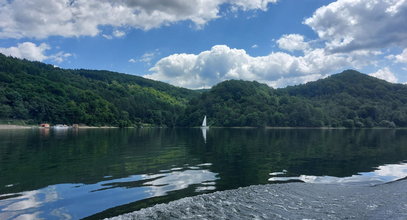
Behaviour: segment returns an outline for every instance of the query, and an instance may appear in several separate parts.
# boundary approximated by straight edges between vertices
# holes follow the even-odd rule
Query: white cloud
[[[141,62],[142,62],[146,63],[150,65],[152,60],[153,60],[158,53],[157,51],[155,52],[150,52],[143,54],[139,60]]]
[[[318,9],[314,12],[313,16],[305,20],[304,23],[310,26],[318,35],[321,39],[326,41],[327,48],[332,52],[344,52],[365,49],[381,48],[389,46],[399,46],[406,47],[407,43],[407,0],[337,0],[337,1]]]
[[[397,83],[398,81],[398,80],[394,74],[392,73],[388,67],[384,67],[386,68],[379,69],[377,72],[369,74],[371,76],[381,79],[385,80],[392,83]]]
[[[266,56],[253,57],[247,54],[245,50],[239,49],[234,49],[224,45],[216,45],[209,50],[196,54],[174,54],[161,59],[149,70],[153,73],[144,76],[145,77],[170,83],[174,85],[191,88],[200,88],[213,85],[224,80],[233,79],[254,80],[266,83],[274,87],[281,87],[294,84],[303,83],[323,77],[327,74],[333,73],[351,67],[363,64],[355,60],[351,56],[344,54],[328,54],[322,49],[314,49],[306,51],[303,56],[293,56],[289,54],[280,52],[270,54]]]
[[[53,60],[57,62],[61,62],[68,57],[72,56],[71,54],[67,53],[59,52],[55,54],[47,56],[45,52],[52,48],[47,44],[43,43],[37,46],[37,45],[31,42],[22,42],[24,43],[20,43],[16,46],[11,47],[7,48],[0,48],[0,53],[2,53],[8,56],[36,61],[43,61],[49,59]]]
[[[296,56],[282,52],[274,52],[266,56],[254,57],[247,54],[245,50],[230,48],[224,45],[216,45],[209,50],[196,54],[175,54],[161,59],[150,69],[151,73],[145,76],[153,79],[160,80],[179,86],[191,88],[198,88],[210,86],[227,79],[234,79],[255,80],[266,83],[271,86],[278,87],[308,82],[348,68],[361,69],[367,66],[374,66],[379,68],[383,63],[380,57],[386,47],[401,47],[406,48],[407,38],[407,0],[386,0],[382,1],[370,0],[339,0],[316,10],[312,17],[305,20],[304,24],[308,25],[318,34],[319,38],[306,42],[304,36],[299,34],[288,34],[275,41],[279,48],[288,51],[302,51],[304,55]],[[387,66],[370,75],[392,82],[397,82],[397,78]],[[391,57],[398,62],[407,61],[407,49],[401,54]],[[320,49],[314,45],[324,43]]]
[[[304,42],[304,36],[297,34],[290,34],[288,35],[284,35],[279,39],[277,41],[279,48],[290,51],[293,51],[298,50],[303,51],[309,48],[309,47],[308,43]]]
[[[407,48],[405,48],[402,53],[394,56],[391,56],[397,61],[395,62],[402,63],[407,63]]]
[[[113,33],[114,36],[118,38],[125,36],[125,32],[117,30],[116,29]]]
[[[252,45],[251,48],[254,48],[252,49],[257,48],[258,48],[258,45],[256,44]]]
[[[182,0],[121,0],[117,1],[109,0],[13,0],[4,1],[0,1],[0,38],[21,38],[25,37],[44,38],[51,36],[62,36],[66,37],[83,36],[94,36],[100,34],[100,26],[110,26],[118,28],[123,27],[129,27],[147,30],[181,21],[192,21],[196,26],[201,27],[209,21],[220,17],[220,6],[224,5],[245,11],[250,10],[267,10],[268,4],[277,2],[277,0],[190,0],[186,1]],[[117,30],[112,33],[114,37],[120,37],[124,35],[124,32]],[[113,36],[109,34],[103,34],[107,39]]]
[[[103,37],[109,40],[113,39],[113,36],[111,35],[106,34],[102,34]]]
[[[114,37],[119,38],[120,38],[126,35],[126,33],[122,31],[118,30],[114,30],[116,31],[113,31],[111,35],[109,34],[102,34],[103,37],[109,40],[113,39]]]
[[[16,46],[14,47],[4,48],[0,48],[0,52],[6,55],[11,56],[18,58],[24,58],[29,60],[38,61],[42,61],[46,59],[47,59],[47,57],[44,53],[45,51],[50,49],[50,48],[47,44],[43,43],[37,46],[37,45],[31,42],[23,42],[25,43],[20,43]]]
[[[133,63],[140,62],[145,63],[149,65],[151,65],[151,63],[156,57],[156,56],[160,54],[159,50],[157,49],[152,52],[147,52],[142,55],[139,59],[133,59],[133,58],[128,61],[128,62]]]
[[[70,53],[58,52],[58,53],[48,56],[47,59],[51,59],[59,63],[60,63],[67,59],[67,58],[72,56],[72,54]]]

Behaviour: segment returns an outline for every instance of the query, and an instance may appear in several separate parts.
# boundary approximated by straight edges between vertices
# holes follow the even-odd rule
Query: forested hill
[[[333,75],[324,79],[302,85],[294,86],[281,89],[281,91],[291,96],[309,99],[315,106],[319,106],[323,111],[327,119],[326,124],[331,126],[362,127],[371,127],[375,126],[386,127],[391,127],[395,126],[402,127],[407,127],[407,85],[395,84],[363,74],[353,70],[348,70],[338,74]]]
[[[395,84],[364,74],[358,72],[353,70],[346,70],[339,74],[335,74],[323,79],[301,85],[291,86],[280,90],[286,92],[290,95],[300,96],[310,98],[320,98],[329,97],[343,93],[345,93],[355,97],[377,100],[388,99],[394,100],[399,99],[406,103],[407,99],[407,86],[400,84]]]
[[[264,84],[238,80],[231,80],[220,83],[209,90],[194,91],[151,80],[136,76],[106,71],[61,69],[47,64],[8,57],[0,54],[0,119],[20,119],[35,123],[48,122],[54,124],[61,123],[68,124],[81,123],[89,125],[101,125],[132,126],[146,124],[161,126],[199,126],[204,115],[208,116],[209,126],[254,126],[258,127],[271,126],[316,127],[326,126],[333,127],[407,127],[407,85],[393,84],[352,70],[348,70],[314,82],[280,89],[273,89]]]
[[[193,99],[187,109],[182,122],[186,126],[198,125],[201,116],[207,114],[210,125],[219,126],[272,126],[315,127],[327,126],[332,127],[407,127],[407,86],[399,84],[393,84],[352,70],[348,70],[314,82],[302,85],[289,87],[281,89],[273,89],[264,84],[235,80],[225,81],[213,87],[209,92],[205,93],[199,98]]]
[[[69,70],[58,68],[38,62],[33,62],[0,55],[0,119],[19,119],[28,120],[34,123],[46,122],[71,124],[76,123],[82,123],[90,125],[105,125],[128,126],[144,123],[159,125],[176,126],[178,117],[182,114],[189,100],[200,93],[182,88],[175,87],[168,84],[131,75],[117,73],[106,71],[82,70]]]

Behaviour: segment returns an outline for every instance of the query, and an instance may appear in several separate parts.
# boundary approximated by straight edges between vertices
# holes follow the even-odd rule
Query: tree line
[[[352,70],[348,70],[314,82],[275,90],[264,84],[239,80],[231,80],[220,83],[209,90],[190,90],[136,76],[106,71],[78,69],[74,70],[59,68],[39,62],[34,62],[0,55],[0,119],[13,119],[26,120],[32,124],[46,122],[56,124],[60,123],[65,124],[110,125],[123,127],[130,126],[147,126],[184,127],[199,126],[204,115],[208,116],[209,126],[222,126],[226,127],[241,126],[263,127],[268,126],[283,127],[407,127],[407,86],[389,83]]]

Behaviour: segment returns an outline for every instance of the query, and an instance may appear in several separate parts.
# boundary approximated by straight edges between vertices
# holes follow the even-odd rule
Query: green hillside
[[[324,79],[302,85],[289,87],[281,90],[282,92],[291,96],[308,99],[314,105],[320,107],[326,115],[328,125],[332,126],[361,127],[372,127],[376,126],[387,127],[397,126],[402,127],[407,127],[407,86],[400,84],[395,84],[351,70],[347,70],[339,74],[336,74]]]
[[[204,115],[208,116],[208,125],[230,127],[234,126],[315,127],[407,127],[407,85],[393,84],[352,70],[348,70],[314,82],[280,89],[273,89],[264,84],[239,80],[231,80],[220,83],[209,90],[194,91],[151,80],[136,76],[106,71],[61,69],[47,64],[8,57],[0,54],[0,120],[25,120],[35,124],[42,122],[72,124],[131,126],[146,124],[157,126],[199,126]]]
[[[58,68],[38,62],[32,62],[4,56],[0,53],[0,119],[17,119],[28,120],[34,123],[46,122],[71,124],[76,123],[82,123],[90,125],[105,125],[128,126],[144,123],[168,126],[176,126],[178,117],[182,114],[189,100],[200,93],[191,90],[175,87],[168,84],[151,80],[136,76],[105,71],[83,70],[69,70]]]
[[[198,126],[203,115],[207,115],[209,119],[209,124],[213,126],[253,126],[257,127],[270,126],[308,126],[317,127],[322,126],[323,113],[321,109],[316,107],[310,103],[308,99],[287,95],[271,88],[264,84],[239,80],[231,80],[220,83],[215,86],[208,92],[202,94],[201,97],[193,99],[188,106],[185,112],[185,116],[181,122],[185,126]]]
[[[215,86],[208,92],[193,100],[186,110],[185,118],[181,121],[186,126],[198,125],[203,115],[208,115],[209,123],[214,126],[281,126],[304,127],[319,127],[323,126],[336,127],[407,127],[407,86],[399,84],[393,84],[352,70],[348,70],[324,79],[302,85],[288,87],[281,89],[273,89],[264,84],[252,82],[232,80],[223,82]]]

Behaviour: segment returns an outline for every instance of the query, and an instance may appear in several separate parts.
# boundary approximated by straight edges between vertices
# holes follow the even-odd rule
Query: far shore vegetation
[[[193,90],[182,88],[136,76],[112,72],[80,69],[76,70],[64,69],[38,62],[33,62],[5,56],[0,53],[0,124],[5,125],[35,126],[41,123],[55,124],[120,127],[195,127],[201,125],[203,116],[207,114],[209,127],[251,127],[284,128],[294,127],[301,128],[372,128],[377,127],[394,128],[407,127],[407,85],[393,84],[352,70],[348,70],[314,82],[275,90],[264,84],[239,80],[230,80],[217,84],[209,90]]]

